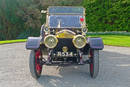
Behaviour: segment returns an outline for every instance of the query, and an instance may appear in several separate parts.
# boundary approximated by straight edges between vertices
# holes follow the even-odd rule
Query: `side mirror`
[[[47,13],[47,11],[45,10],[41,10],[41,13]]]

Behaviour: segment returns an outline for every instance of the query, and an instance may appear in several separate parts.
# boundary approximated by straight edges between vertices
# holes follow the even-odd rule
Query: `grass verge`
[[[101,37],[102,38],[105,45],[118,46],[126,47],[130,47],[130,36],[124,35],[87,35],[90,37]],[[26,42],[27,39],[21,39],[17,40],[10,40],[0,41],[0,44],[15,43],[20,42]]]
[[[25,39],[19,39],[17,40],[10,40],[0,41],[0,44],[5,44],[12,43],[25,42],[27,40]]]
[[[88,35],[91,37],[101,37],[102,38],[105,45],[119,46],[126,47],[130,47],[130,36],[124,35]]]

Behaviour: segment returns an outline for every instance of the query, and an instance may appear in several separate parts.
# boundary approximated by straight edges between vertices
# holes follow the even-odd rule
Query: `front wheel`
[[[40,60],[42,55],[40,49],[36,50],[32,50],[30,54],[29,65],[30,70],[32,77],[35,77],[33,78],[38,79],[41,75],[42,69],[42,65],[40,64]]]
[[[98,74],[99,70],[99,50],[90,50],[90,61],[91,59],[90,68],[90,74],[92,78],[96,78]]]

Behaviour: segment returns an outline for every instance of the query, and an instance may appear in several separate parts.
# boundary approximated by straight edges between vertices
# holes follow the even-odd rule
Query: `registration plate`
[[[57,56],[66,57],[70,57],[74,56],[73,52],[57,52]]]

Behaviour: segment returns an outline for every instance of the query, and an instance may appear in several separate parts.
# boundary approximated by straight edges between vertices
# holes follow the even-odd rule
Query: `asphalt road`
[[[123,47],[119,47],[105,46],[105,49],[102,51],[100,51],[100,71],[98,76],[96,79],[92,79],[89,75],[89,72],[88,65],[82,66],[75,66],[65,67],[57,69],[57,67],[47,66],[43,67],[42,77],[37,80],[33,79],[29,71],[28,60],[29,62],[29,55],[30,51],[26,50],[25,47],[25,43],[16,43],[14,44],[10,44],[0,45],[0,87],[130,87],[130,48]]]

